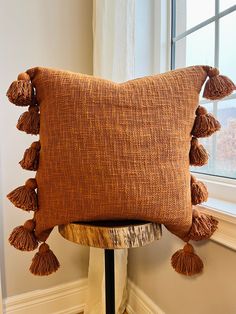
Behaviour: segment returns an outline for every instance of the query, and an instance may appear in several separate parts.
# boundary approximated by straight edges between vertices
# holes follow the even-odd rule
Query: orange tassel
[[[199,143],[197,138],[193,137],[192,138],[191,143],[191,147],[189,155],[190,161],[190,165],[195,166],[201,166],[205,165],[208,161],[208,154],[204,147],[200,144]]]
[[[196,115],[192,131],[191,132],[192,135],[199,138],[202,137],[206,137],[210,136],[221,128],[220,122],[211,114],[207,113],[207,111],[204,107],[200,106],[199,105],[196,111]]]
[[[29,75],[26,73],[22,73],[18,76],[18,80],[13,82],[10,86],[7,92],[7,96],[10,102],[11,102],[18,106],[27,106],[31,104],[32,104],[34,97],[34,92],[32,84],[31,84]]]
[[[21,131],[23,131],[27,133],[28,134],[36,135],[39,134],[40,125],[40,121],[39,108],[37,105],[30,105],[28,111],[23,113],[20,117],[17,124],[17,128]]]
[[[218,221],[213,217],[209,215],[202,213],[196,209],[194,209],[193,212],[193,216],[192,225],[190,230],[188,236],[187,235],[188,240],[192,240],[197,241],[209,239],[216,230],[217,229]]]
[[[202,272],[204,266],[202,261],[199,256],[194,253],[194,250],[192,245],[188,243],[184,246],[184,248],[179,250],[172,256],[171,261],[172,266],[175,270],[177,272],[184,275],[190,276],[198,274]]]
[[[40,143],[41,142],[37,141],[31,144],[30,148],[26,149],[23,158],[19,163],[23,169],[27,170],[31,170],[36,171],[38,168],[39,161]]]
[[[9,238],[9,243],[15,247],[17,249],[23,251],[31,251],[35,250],[38,246],[38,241],[35,236],[34,232],[35,226],[35,221],[32,219],[26,221],[23,226],[19,226],[15,228],[14,229],[11,234]]]
[[[235,90],[235,85],[228,77],[221,75],[219,75],[219,71],[217,68],[207,67],[206,68],[209,78],[205,85],[203,96],[203,97],[211,100],[215,100],[220,99],[229,95]]]
[[[199,181],[197,181],[195,177],[191,175],[191,194],[192,204],[195,205],[199,204],[203,202],[207,201],[208,197],[208,192],[206,187],[203,182]]]
[[[59,261],[46,243],[42,243],[39,248],[39,252],[33,257],[31,266],[30,267],[30,272],[35,275],[42,276],[49,275],[57,271],[60,266]]]
[[[37,184],[36,180],[32,178],[27,180],[24,186],[21,186],[17,188],[11,192],[7,195],[8,199],[17,207],[22,209],[26,211],[30,211],[30,210],[34,211],[38,209],[37,195],[35,191],[36,187],[37,189]]]

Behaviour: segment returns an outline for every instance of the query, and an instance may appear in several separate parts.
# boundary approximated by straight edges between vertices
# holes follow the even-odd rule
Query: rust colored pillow
[[[208,154],[196,138],[208,136],[221,128],[219,122],[202,107],[198,104],[200,91],[207,77],[209,78],[205,86],[204,97],[211,99],[218,99],[230,94],[234,89],[234,84],[227,78],[220,75],[217,69],[206,66],[193,66],[158,75],[141,78],[120,84],[87,75],[45,68],[37,67],[19,75],[18,80],[12,83],[7,94],[10,101],[20,106],[29,106],[29,110],[22,114],[17,124],[17,128],[29,134],[40,134],[40,141],[35,142],[26,151],[20,163],[24,169],[37,170],[35,179],[30,179],[22,186],[9,193],[8,197],[16,207],[34,211],[34,218],[23,225],[14,229],[9,239],[11,244],[22,250],[34,250],[40,241],[45,242],[53,227],[75,221],[118,220],[137,219],[162,223],[173,233],[185,241],[207,239],[215,231],[217,223],[213,217],[204,215],[191,206],[207,200],[207,190],[203,183],[190,176],[189,164],[201,166],[207,162]],[[188,275],[200,272],[203,266],[201,260],[194,254],[192,246],[188,242],[183,249],[173,255],[172,264],[177,271]],[[38,275],[47,275],[58,269],[59,263],[47,244],[43,243],[33,260],[30,271]]]

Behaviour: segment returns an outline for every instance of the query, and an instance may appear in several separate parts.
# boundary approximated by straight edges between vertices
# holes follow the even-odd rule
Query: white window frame
[[[191,28],[186,30],[186,10],[187,0],[176,0],[171,0],[171,69],[175,69],[176,57],[175,49],[176,43],[182,39],[181,46],[181,60],[177,60],[185,65],[185,40],[183,41],[189,35],[201,29],[210,24],[214,23],[215,29],[215,36],[214,41],[215,45],[214,50],[214,66],[219,68],[219,49],[220,31],[219,27],[221,18],[228,15],[236,10],[236,5],[232,6],[225,10],[220,12],[220,0],[215,0],[215,12],[213,16],[196,25]],[[236,184],[236,180],[220,176],[215,175],[211,175],[201,172],[201,168],[191,171],[195,174],[200,174],[202,179],[208,180],[208,183],[215,182],[230,184]],[[213,112],[216,117],[217,115],[218,101],[211,101],[203,99],[199,102],[202,104],[213,103]],[[236,93],[235,93],[221,100],[221,102],[228,100],[236,99]],[[178,28],[183,30],[180,34],[176,35],[176,29]],[[233,201],[236,202],[236,193],[232,195],[234,197]],[[216,144],[214,135],[213,137],[213,145]],[[177,27],[177,21],[179,21],[180,27]],[[178,10],[176,6],[178,1]],[[224,197],[228,194],[224,194]],[[230,198],[232,202],[232,197],[230,197]],[[229,200],[225,199],[227,201]]]
[[[209,193],[209,201],[199,206],[202,211],[215,217],[219,220],[219,227],[211,239],[216,242],[232,249],[236,251],[236,180],[232,179],[197,173],[193,173],[197,178],[206,183]],[[174,60],[171,60],[171,47],[173,50],[173,43],[171,43],[171,31],[173,31],[171,22],[172,0],[154,0],[154,22],[153,26],[155,29],[153,41],[153,73],[158,73],[167,71],[171,69],[171,64]],[[218,9],[217,15],[186,31],[185,35],[191,33],[195,30],[199,29],[203,26],[215,21],[217,34],[215,51],[219,42],[219,19],[227,14],[228,14],[235,10],[231,8],[219,13],[219,0],[216,0],[216,12]],[[219,61],[219,54],[215,53],[215,65],[217,68]],[[225,99],[235,99],[236,95],[231,95]]]

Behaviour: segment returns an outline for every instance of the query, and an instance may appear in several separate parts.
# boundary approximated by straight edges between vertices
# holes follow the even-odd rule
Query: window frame
[[[177,13],[176,6],[176,1],[178,0],[171,0],[171,69],[175,69],[175,45],[178,40],[182,39],[196,31],[214,22],[215,24],[215,47],[214,66],[217,67],[219,66],[219,37],[220,33],[219,28],[219,22],[220,18],[221,18],[235,11],[236,11],[236,4],[223,11],[220,12],[220,0],[215,0],[215,14],[211,17],[207,19],[185,31],[176,36],[176,17]]]
[[[220,12],[220,0],[215,0],[215,14],[209,18],[177,35],[176,36],[177,20],[177,10],[176,8],[177,0],[171,0],[171,32],[170,37],[171,35],[170,60],[170,66],[171,70],[175,69],[176,45],[177,41],[185,38],[189,35],[199,30],[212,23],[214,23],[215,27],[215,33],[214,44],[215,42],[214,51],[214,66],[219,68],[219,39],[220,33],[219,26],[220,18],[228,15],[236,10],[236,5],[231,6],[225,10]],[[236,179],[226,177],[218,175],[210,174],[204,172],[198,171],[191,170],[195,174],[201,176],[201,178],[208,180],[210,176],[210,181],[218,182],[220,183],[231,184],[236,185]],[[213,112],[216,117],[217,115],[217,111],[218,101],[211,101],[203,99],[199,102],[202,104],[213,103]],[[236,100],[236,93],[235,93],[221,100],[221,102],[234,99]],[[236,202],[236,196],[235,194],[234,202]],[[185,10],[185,7],[182,8]]]

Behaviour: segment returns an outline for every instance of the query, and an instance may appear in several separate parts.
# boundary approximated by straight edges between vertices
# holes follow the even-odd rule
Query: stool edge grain
[[[58,226],[59,233],[66,239],[70,241],[81,245],[99,248],[108,249],[118,249],[133,248],[145,246],[151,243],[156,240],[160,239],[162,235],[161,225],[157,223],[151,222],[142,222],[139,224],[133,224],[121,226],[122,225],[114,226],[105,226],[90,224],[80,223],[71,223],[64,225]]]

